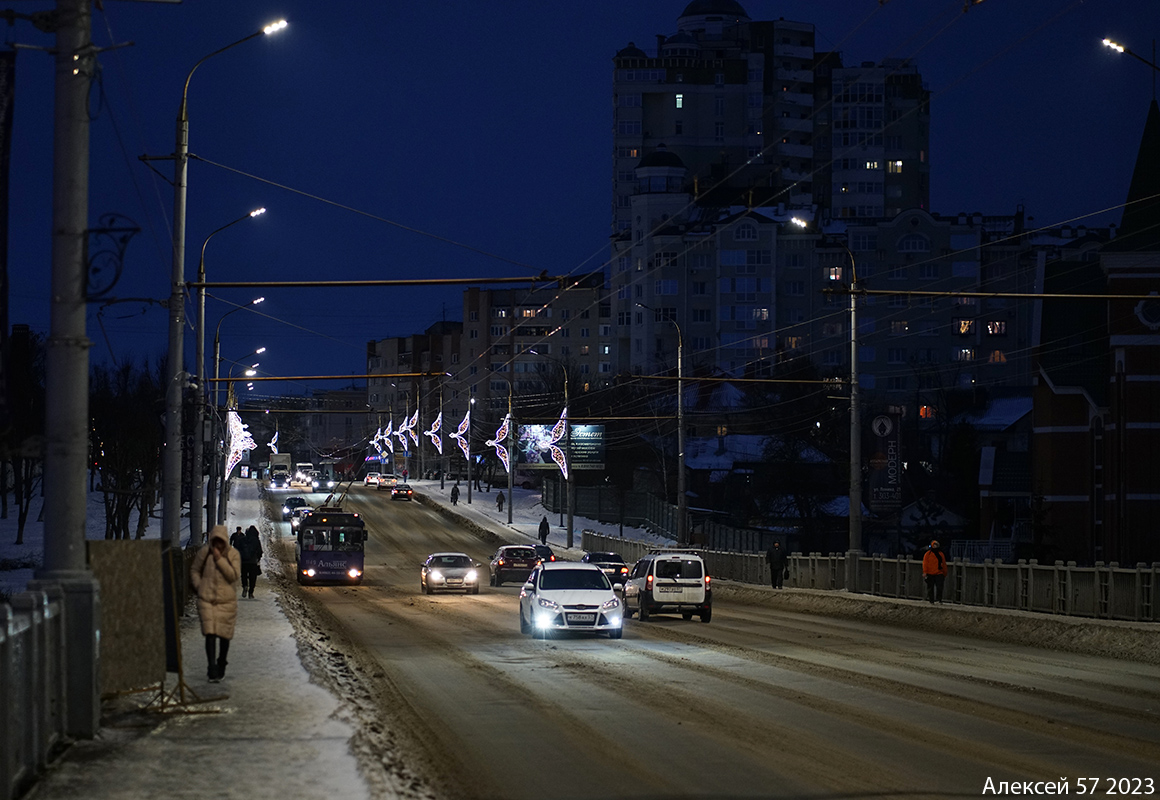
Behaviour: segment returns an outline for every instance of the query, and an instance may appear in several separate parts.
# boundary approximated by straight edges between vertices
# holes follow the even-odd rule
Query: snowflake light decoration
[[[567,456],[557,443],[567,435],[568,430],[567,411],[567,406],[562,411],[561,417],[552,430],[551,438],[549,442],[549,449],[554,461],[560,469],[565,480],[568,480],[569,474]]]
[[[227,417],[229,451],[225,475],[227,479],[234,468],[241,459],[244,451],[256,449],[257,446],[248,430],[248,426],[242,423],[236,411],[229,411]]]
[[[430,438],[441,456],[443,452],[443,448],[441,431],[442,417],[442,412],[440,412],[433,423],[431,429],[423,433]]]
[[[463,419],[454,433],[450,433],[449,437],[456,440],[459,447],[465,459],[470,459],[470,455],[468,439],[468,433],[470,426],[470,406]]]
[[[279,435],[279,431],[276,431],[273,437],[268,444],[268,448],[269,447],[272,454],[278,454],[277,443]]]

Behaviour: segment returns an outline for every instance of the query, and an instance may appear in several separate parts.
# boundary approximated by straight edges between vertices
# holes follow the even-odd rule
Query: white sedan
[[[542,563],[534,569],[520,592],[519,611],[521,632],[543,639],[555,631],[573,631],[593,633],[607,633],[610,639],[622,638],[624,605],[605,575],[595,564],[560,561]]]
[[[421,567],[421,589],[427,594],[432,594],[437,590],[454,590],[474,594],[479,594],[479,581],[477,565],[467,554],[455,552],[442,552],[429,555]]]

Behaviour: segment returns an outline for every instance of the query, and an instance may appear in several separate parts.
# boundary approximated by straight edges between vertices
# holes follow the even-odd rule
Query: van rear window
[[[655,572],[657,578],[686,578],[699,579],[703,577],[703,569],[702,562],[694,560],[670,561],[657,561]]]

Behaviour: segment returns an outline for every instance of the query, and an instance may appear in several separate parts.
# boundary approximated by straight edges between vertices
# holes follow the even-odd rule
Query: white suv
[[[634,565],[625,583],[625,613],[630,616],[634,611],[639,612],[640,621],[645,621],[655,612],[678,611],[687,621],[696,613],[707,624],[712,618],[712,601],[710,579],[701,556],[694,552],[673,550],[652,551]]]

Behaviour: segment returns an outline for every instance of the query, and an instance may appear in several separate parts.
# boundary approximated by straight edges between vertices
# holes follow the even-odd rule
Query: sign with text
[[[570,428],[569,461],[571,469],[604,469],[604,425],[572,424]],[[553,425],[520,425],[516,441],[516,466],[532,469],[543,468],[557,468],[550,451]],[[565,440],[561,440],[557,446],[565,450]]]
[[[900,510],[902,497],[902,470],[900,436],[900,417],[896,414],[880,414],[872,418],[870,425],[873,441],[870,460],[869,485],[870,490],[869,503],[870,510],[876,513],[895,513]]]

